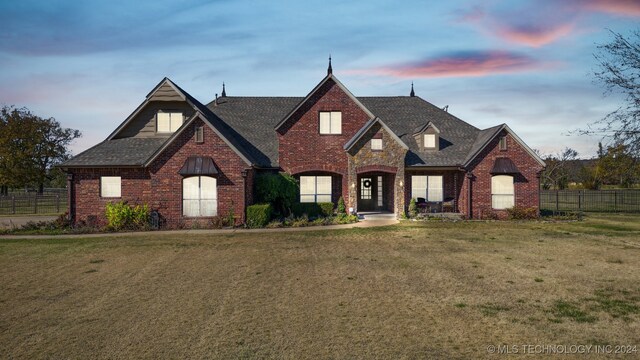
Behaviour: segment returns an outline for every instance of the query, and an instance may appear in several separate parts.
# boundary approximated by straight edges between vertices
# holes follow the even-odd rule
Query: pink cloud
[[[572,2],[575,7],[590,11],[607,13],[632,17],[636,17],[640,16],[640,1],[636,0],[574,0]]]
[[[450,54],[413,63],[387,66],[361,70],[353,70],[349,73],[367,75],[371,74],[404,78],[425,78],[448,77],[476,77],[512,73],[524,72],[539,69],[545,66],[534,59],[526,56],[502,51],[482,51],[480,52],[462,52]]]
[[[510,25],[503,25],[495,26],[493,33],[504,40],[533,47],[540,47],[556,41],[557,40],[571,33],[574,28],[573,24],[568,23],[564,24],[547,25],[542,24],[537,26],[523,25],[518,25],[514,26]]]

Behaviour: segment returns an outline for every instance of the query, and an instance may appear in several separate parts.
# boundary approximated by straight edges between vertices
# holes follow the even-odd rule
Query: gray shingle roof
[[[462,164],[468,155],[481,131],[480,130],[418,97],[358,97],[359,101],[393,130],[409,148],[407,159],[407,166],[456,166]],[[278,139],[274,127],[304,98],[300,97],[225,97],[219,98],[217,106],[214,102],[208,104],[208,108],[237,131],[239,135],[255,146],[253,157],[262,160],[257,163],[263,166],[278,166]],[[430,121],[440,130],[440,152],[420,152],[419,147],[412,135],[415,130]]]
[[[59,166],[64,167],[85,167],[89,166],[93,167],[134,166],[142,166],[164,143],[168,137],[156,138],[123,138],[104,141],[89,149],[79,154]]]
[[[218,99],[217,106],[214,101],[207,105],[212,112],[231,126],[247,143],[252,144],[250,151],[257,164],[264,167],[278,167],[278,138],[274,127],[304,98],[300,97],[224,97]]]
[[[373,114],[381,120],[408,146],[409,150],[406,160],[406,166],[459,166],[465,164],[502,126],[480,130],[426,101],[418,97],[403,96],[405,97],[358,97],[357,100]],[[304,98],[298,97],[223,97],[205,106],[186,92],[174,84],[177,89],[184,94],[187,100],[250,162],[260,167],[278,167],[278,139],[275,128]],[[124,138],[105,141],[63,163],[61,167],[106,166],[141,166],[162,147],[168,138],[163,136],[153,138]],[[422,127],[430,121],[440,132],[440,151],[420,151],[419,146],[413,135],[416,129]]]

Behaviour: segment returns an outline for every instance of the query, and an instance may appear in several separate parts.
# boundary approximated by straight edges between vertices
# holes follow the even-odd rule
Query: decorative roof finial
[[[331,59],[331,55],[329,55],[329,63],[328,67],[327,72],[328,75],[332,74],[332,68]]]
[[[221,97],[226,97],[225,83],[223,81],[222,87],[223,85],[222,94],[221,92]]]
[[[415,97],[415,94],[413,82],[412,81],[411,86],[410,97]]]

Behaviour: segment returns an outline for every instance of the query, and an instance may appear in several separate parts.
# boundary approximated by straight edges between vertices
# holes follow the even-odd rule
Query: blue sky
[[[615,94],[605,97],[591,75],[597,67],[593,55],[597,45],[612,39],[606,28],[625,34],[639,28],[640,2],[636,0],[420,1],[170,1],[136,2],[119,0],[105,1],[19,1],[0,2],[0,104],[25,106],[43,117],[53,116],[65,126],[80,129],[84,134],[72,147],[75,154],[101,141],[143,101],[145,95],[166,75],[205,104],[226,84],[228,96],[304,96],[326,75],[327,57],[332,54],[334,74],[357,96],[407,95],[413,80],[417,95],[439,106],[449,105],[450,112],[481,129],[505,122],[532,147],[553,154],[568,145],[585,157],[594,155],[599,137],[567,136],[569,131],[597,120],[616,109],[622,99]]]

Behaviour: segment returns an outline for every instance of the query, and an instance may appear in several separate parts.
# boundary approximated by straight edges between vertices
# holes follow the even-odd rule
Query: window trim
[[[100,194],[100,198],[107,199],[115,199],[122,198],[122,177],[120,176],[100,176],[100,181],[99,185],[100,189],[99,190]],[[107,178],[118,179],[120,183],[119,190],[119,195],[117,196],[105,196],[103,193],[104,190],[103,181],[104,178]]]
[[[184,218],[210,218],[218,216],[219,197],[218,196],[218,180],[215,176],[197,175],[192,176],[187,176],[182,178],[181,183],[181,216]],[[185,208],[184,204],[185,200],[192,201],[197,200],[199,205],[198,207],[200,215],[201,211],[201,200],[214,200],[215,202],[214,215],[201,215],[195,216],[189,215],[185,215]],[[184,181],[191,178],[198,178],[198,199],[185,199],[184,188]],[[215,182],[215,199],[202,199],[202,178],[212,178]]]
[[[155,116],[156,120],[156,133],[161,134],[170,134],[174,133],[184,124],[185,120],[184,112],[180,110],[174,110],[169,109],[165,110],[159,110],[157,111]],[[158,114],[160,114],[161,113],[168,113],[170,117],[169,120],[169,131],[160,131],[159,128],[159,118]],[[181,124],[175,130],[171,131],[173,121],[172,116],[173,118],[172,114],[180,114],[181,120]]]
[[[335,135],[342,135],[342,112],[340,111],[335,111],[331,110],[333,111],[319,111],[318,114],[318,134],[321,135],[330,135],[328,136]],[[340,123],[339,132],[334,132],[332,131],[331,122],[332,124],[331,118],[334,113],[336,113],[340,114]],[[329,131],[328,133],[324,133],[322,132],[321,119],[323,113],[328,113],[329,115]]]
[[[314,178],[314,193],[302,193],[302,187],[300,187],[298,201],[301,203],[318,203],[318,196],[329,196],[329,201],[330,203],[333,195],[333,176],[329,175],[301,175],[299,178],[300,183],[303,177]],[[331,191],[328,194],[324,193],[318,193],[318,178],[329,178],[330,182],[329,190]],[[314,202],[306,201],[302,201],[302,196],[313,196]]]
[[[515,177],[511,175],[493,175],[491,178],[491,208],[494,210],[504,210],[515,207],[516,202],[515,187]],[[507,177],[511,178],[511,185],[512,193],[506,194],[498,194],[494,193],[494,179],[499,177],[505,178]],[[507,197],[507,196],[511,197],[513,205],[506,207],[494,207],[495,203],[494,202],[495,197]]]

